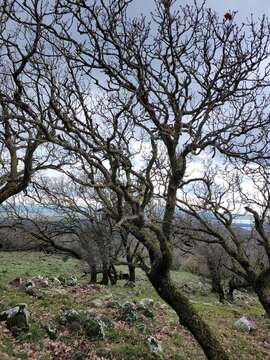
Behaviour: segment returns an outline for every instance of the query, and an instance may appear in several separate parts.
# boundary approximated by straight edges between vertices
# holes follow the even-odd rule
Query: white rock
[[[154,302],[153,299],[149,298],[144,298],[146,299],[141,299],[143,300],[139,301],[139,305],[146,308],[152,307],[154,306]]]
[[[29,329],[30,315],[27,304],[18,304],[18,305],[5,311],[3,311],[0,315],[0,321],[6,321],[7,326],[15,336],[21,331],[26,331]]]
[[[20,309],[20,307],[18,306],[16,306],[14,307],[2,312],[0,316],[2,320],[7,320],[14,317],[15,316],[19,313]]]
[[[35,284],[33,280],[27,280],[25,284],[25,286],[26,288],[31,287],[35,287]]]
[[[39,281],[40,286],[44,288],[49,287],[49,283],[48,279],[44,278],[43,279]]]
[[[150,352],[156,353],[160,353],[164,351],[163,350],[161,346],[161,345],[157,339],[152,336],[149,336],[146,341]]]
[[[242,331],[249,332],[253,331],[257,329],[256,325],[251,321],[247,319],[247,318],[243,316],[244,317],[242,317],[234,323],[234,326],[237,330]]]
[[[78,279],[74,276],[72,276],[66,280],[66,284],[69,286],[74,286],[78,285]]]
[[[53,284],[57,286],[61,286],[61,282],[57,277],[53,277],[52,280]]]

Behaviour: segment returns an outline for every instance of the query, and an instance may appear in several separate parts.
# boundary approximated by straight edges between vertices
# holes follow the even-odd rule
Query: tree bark
[[[215,273],[211,273],[212,292],[218,294],[219,296],[219,300],[222,304],[225,300],[225,295],[221,280],[221,279],[218,273],[217,272]]]
[[[91,271],[90,277],[91,275],[90,282],[93,283],[97,283],[97,270],[95,265],[93,266],[91,266],[91,268],[90,273]]]
[[[228,300],[229,301],[233,302],[234,300],[234,294],[233,296],[234,290],[246,289],[252,286],[247,282],[242,279],[236,278],[232,278],[229,282]]]
[[[233,302],[234,300],[234,291],[235,289],[231,282],[229,282],[229,288],[228,292],[227,299],[229,302]]]
[[[209,327],[196,312],[188,300],[172,282],[169,275],[166,276],[151,272],[148,276],[152,284],[162,299],[166,301],[166,303],[172,307],[178,315],[180,324],[187,328],[191,332],[202,348],[208,360],[229,360],[228,356],[222,347],[219,341],[211,331]]]
[[[107,263],[103,263],[102,268],[102,277],[101,284],[103,285],[107,285],[109,284],[109,280],[108,265]]]
[[[112,264],[111,264],[108,270],[108,274],[111,284],[112,285],[116,285],[118,278],[117,272],[114,265]]]
[[[130,265],[128,266],[129,272],[129,280],[130,282],[134,282],[134,284],[136,280],[136,276],[135,272],[136,270],[135,266]]]
[[[222,304],[223,303],[225,299],[225,295],[224,290],[222,284],[221,274],[220,270],[222,265],[220,261],[212,258],[212,257],[208,255],[207,260],[208,268],[210,273],[212,289],[211,291],[219,295],[219,300]]]
[[[268,286],[260,288],[260,289],[256,291],[259,300],[265,310],[268,317],[270,318],[270,285],[268,285]]]
[[[270,318],[270,269],[267,269],[260,274],[256,280],[254,285],[254,289],[257,295],[260,302],[264,308],[269,318]]]

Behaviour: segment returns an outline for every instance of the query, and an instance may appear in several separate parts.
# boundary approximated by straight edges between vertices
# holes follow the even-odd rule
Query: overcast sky
[[[229,10],[235,10],[239,12],[239,17],[244,18],[252,13],[258,16],[265,14],[270,17],[270,0],[206,0],[207,6],[212,8],[222,15]],[[154,0],[133,0],[133,4],[132,6],[136,12],[145,14],[149,12],[153,9],[154,4]],[[193,0],[177,0],[179,4],[193,3]]]

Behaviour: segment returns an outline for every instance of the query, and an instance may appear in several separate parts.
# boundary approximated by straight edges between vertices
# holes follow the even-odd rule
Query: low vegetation
[[[0,257],[0,283],[2,291],[1,310],[9,308],[19,303],[26,303],[31,313],[30,331],[14,337],[3,322],[0,323],[0,359],[68,359],[72,360],[109,358],[116,359],[205,359],[205,355],[187,330],[180,326],[176,314],[163,303],[142,272],[138,271],[136,287],[126,289],[124,281],[119,281],[117,286],[88,285],[88,280],[80,270],[81,266],[79,262],[71,258],[67,259],[57,256],[31,252],[1,252]],[[245,292],[237,292],[235,303],[220,304],[216,296],[209,292],[210,287],[209,280],[186,272],[174,272],[173,277],[184,291],[188,292],[194,306],[206,322],[211,325],[231,359],[268,359],[270,344],[270,321],[263,317],[264,311],[253,294]],[[105,338],[92,339],[88,332],[79,327],[61,325],[58,318],[64,311],[72,309],[81,313],[89,311],[98,316],[106,325]],[[72,276],[78,278],[78,286],[51,286],[38,289],[39,297],[29,295],[11,281],[16,278],[29,279],[37,276],[66,279]],[[144,298],[151,298],[154,302],[153,307],[149,306],[146,311],[137,310],[137,318],[126,322],[118,308],[126,302],[138,304]],[[251,333],[238,331],[234,327],[234,322],[244,315],[255,322],[257,329]],[[162,353],[158,354],[150,351],[146,342],[149,335],[158,340],[162,348]]]

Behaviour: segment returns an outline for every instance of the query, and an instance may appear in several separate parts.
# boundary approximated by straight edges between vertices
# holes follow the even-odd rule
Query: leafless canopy
[[[25,190],[34,172],[51,168],[58,168],[64,163],[59,152],[56,156],[54,145],[47,142],[45,136],[37,126],[35,122],[41,120],[46,107],[41,97],[42,80],[38,65],[38,56],[42,53],[43,43],[41,36],[41,26],[44,16],[41,4],[37,1],[30,4],[27,8],[19,2],[3,1],[0,7],[0,144],[0,203],[23,190]],[[43,91],[42,96],[46,96]]]
[[[14,107],[25,116],[33,127],[74,161],[72,169],[66,167],[62,170],[81,185],[93,188],[108,215],[120,226],[134,235],[148,249],[150,262],[142,265],[159,294],[176,310],[182,323],[192,331],[210,358],[226,359],[225,355],[200,319],[194,315],[192,309],[170,279],[172,228],[179,189],[194,178],[193,164],[204,156],[211,156],[215,159],[234,159],[261,164],[269,160],[269,70],[270,32],[268,20],[264,17],[259,21],[251,17],[242,24],[237,25],[237,13],[221,18],[203,3],[181,6],[179,2],[156,0],[152,17],[133,17],[128,13],[131,0],[57,1],[52,4],[37,0],[29,2],[12,1],[3,7],[10,20],[16,22],[19,28],[27,16],[27,29],[41,46],[35,48],[35,55],[27,48],[32,57],[28,70],[23,64],[9,75],[12,87],[1,99],[5,107]],[[160,222],[148,216],[149,206],[158,199],[164,204],[164,210]],[[24,42],[12,46],[19,54],[25,47]]]

